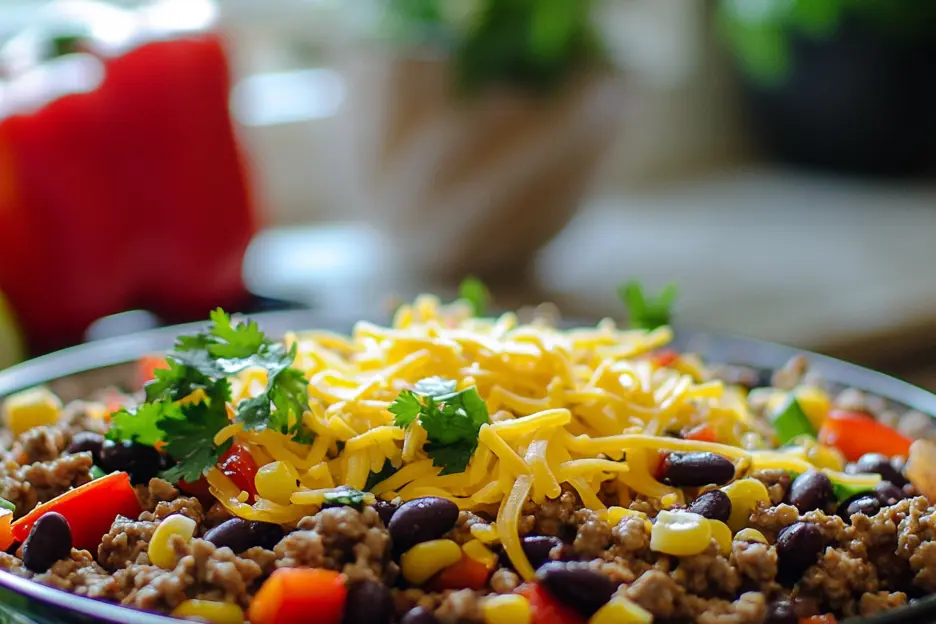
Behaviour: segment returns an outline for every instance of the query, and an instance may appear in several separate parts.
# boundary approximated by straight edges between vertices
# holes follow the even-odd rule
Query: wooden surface
[[[614,293],[620,282],[637,277],[653,289],[671,281],[680,284],[678,322],[811,348],[884,369],[924,368],[936,346],[936,186],[923,183],[868,184],[767,169],[728,173],[664,189],[593,198],[564,232],[540,254],[532,280],[493,285],[498,302],[508,307],[549,299],[567,314],[585,317],[620,316],[623,310]],[[373,313],[391,292],[407,298],[420,291],[451,293],[454,285],[429,282],[400,272],[393,250],[379,233],[362,226],[348,225],[268,232],[255,244],[247,261],[247,276],[253,288],[268,296],[293,297],[324,307],[356,314]]]

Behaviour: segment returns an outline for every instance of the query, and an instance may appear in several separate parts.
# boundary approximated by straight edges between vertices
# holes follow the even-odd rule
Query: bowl
[[[85,395],[106,384],[129,384],[133,370],[131,363],[142,355],[169,350],[179,334],[197,332],[203,324],[191,324],[164,328],[95,342],[37,358],[0,372],[0,398],[34,385],[48,383],[66,401]],[[15,624],[89,623],[98,622],[129,624],[167,624],[177,620],[71,594],[0,571],[0,622]],[[802,350],[766,342],[719,333],[677,327],[673,346],[681,350],[694,352],[709,361],[742,365],[763,369],[777,369]],[[811,369],[833,386],[853,387],[881,397],[897,408],[912,409],[931,415],[936,414],[936,395],[891,377],[825,356],[804,352],[809,357]],[[290,330],[308,328],[349,331],[355,320],[324,315],[304,310],[293,310],[252,316],[269,335],[281,336]],[[885,624],[901,622],[936,622],[936,594],[922,599],[909,606],[867,618],[854,618],[844,621],[848,624]]]

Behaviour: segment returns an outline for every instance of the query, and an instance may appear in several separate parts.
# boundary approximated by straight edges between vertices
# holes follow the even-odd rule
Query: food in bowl
[[[0,567],[16,575],[77,594],[172,616],[223,623],[528,622],[535,624],[696,621],[709,623],[822,622],[894,609],[936,592],[936,463],[932,423],[910,415],[899,428],[883,402],[856,390],[826,388],[798,357],[767,379],[759,371],[713,363],[668,348],[669,328],[627,330],[607,320],[593,327],[561,330],[538,318],[522,324],[514,314],[475,319],[465,302],[443,305],[432,296],[399,309],[390,328],[360,321],[349,336],[322,331],[297,332],[273,343],[253,322],[237,323],[218,310],[205,332],[181,338],[168,356],[140,363],[150,381],[141,392],[64,405],[41,387],[7,398],[1,494],[7,507],[0,520]]]

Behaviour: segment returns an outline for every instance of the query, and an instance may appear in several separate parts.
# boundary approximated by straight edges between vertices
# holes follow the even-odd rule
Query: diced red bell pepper
[[[135,380],[135,389],[142,389],[145,384],[155,379],[155,371],[158,369],[168,369],[168,364],[164,357],[155,355],[142,356],[136,363]]]
[[[653,354],[650,359],[657,366],[662,368],[670,366],[679,359],[680,353],[673,349],[664,349]]]
[[[193,483],[189,483],[183,480],[180,480],[177,487],[183,492],[197,498],[201,501],[207,500],[211,500],[212,496],[210,492],[210,487],[206,478],[203,476],[198,480]]]
[[[690,430],[684,435],[684,439],[691,440],[709,442],[717,442],[717,439],[714,428],[709,424],[702,424]]]
[[[428,587],[433,591],[468,589],[479,590],[486,586],[490,572],[489,568],[483,563],[463,553],[462,558],[456,563],[446,568],[430,581]]]
[[[57,512],[65,517],[71,528],[74,547],[94,552],[118,515],[133,519],[137,518],[142,511],[128,474],[124,472],[115,472],[74,489],[38,506],[32,512],[12,523],[12,534],[14,539],[20,542],[25,540],[35,522],[47,512]]]
[[[332,570],[304,568],[279,568],[264,583],[253,599],[249,611],[250,624],[302,624],[313,621],[319,624],[341,624],[347,596],[346,579],[344,575]]]
[[[908,456],[912,440],[890,427],[861,412],[841,410],[831,410],[818,433],[819,443],[839,449],[848,461],[856,461],[863,455],[869,453],[880,453],[889,457]]]
[[[586,624],[586,619],[581,615],[558,601],[537,583],[528,583],[520,586],[515,592],[526,597],[530,605],[532,620],[531,624]]]
[[[830,614],[824,614],[826,615],[821,615],[804,618],[800,618],[799,624],[837,624],[837,619],[834,615]]]
[[[242,446],[234,444],[219,460],[218,466],[222,473],[229,477],[236,486],[250,494],[250,499],[254,500],[256,493],[255,478],[259,468],[248,450]]]

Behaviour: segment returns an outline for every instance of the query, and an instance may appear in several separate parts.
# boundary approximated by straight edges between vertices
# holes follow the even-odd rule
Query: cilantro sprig
[[[672,317],[672,309],[679,291],[674,283],[665,286],[658,296],[649,296],[638,281],[632,281],[619,288],[618,295],[627,308],[631,327],[638,329],[652,330],[670,324]]]
[[[479,279],[470,275],[462,281],[459,286],[459,298],[469,303],[474,316],[481,317],[486,314],[491,301],[491,295],[489,290],[485,284]]]
[[[308,442],[315,436],[302,425],[302,415],[308,404],[308,387],[302,372],[292,367],[297,350],[269,340],[255,322],[236,323],[220,308],[211,313],[212,324],[207,330],[192,336],[181,336],[167,358],[168,368],[155,370],[155,379],[145,386],[146,402],[133,411],[123,410],[113,415],[107,438],[114,440],[127,440],[150,446],[163,443],[166,451],[176,462],[175,466],[163,473],[163,477],[173,482],[183,479],[188,482],[197,481],[231,446],[230,440],[219,446],[214,444],[214,436],[230,422],[226,406],[231,399],[231,386],[228,378],[252,367],[264,368],[267,375],[267,387],[257,397],[239,402],[233,419],[251,430],[270,429],[292,435],[294,440]]]
[[[423,447],[435,466],[442,467],[441,475],[463,472],[477,447],[480,427],[489,422],[487,406],[474,386],[456,392],[457,382],[436,377],[424,379],[417,383],[412,390],[403,390],[388,408],[394,416],[394,424],[405,429],[418,420],[427,433],[427,444]]]

